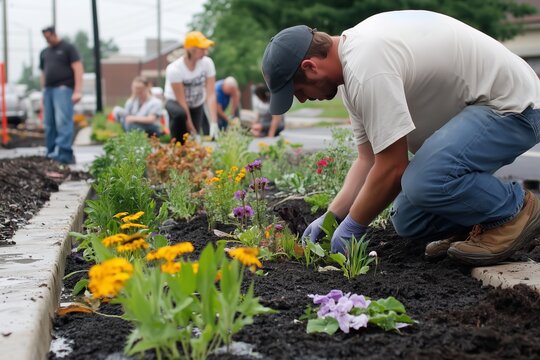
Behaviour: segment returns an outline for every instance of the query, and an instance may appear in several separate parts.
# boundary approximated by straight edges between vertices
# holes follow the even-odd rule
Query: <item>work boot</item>
[[[452,244],[448,250],[448,255],[452,258],[460,262],[473,266],[480,266],[496,264],[508,258],[518,250],[526,246],[540,234],[540,202],[533,193],[527,191],[525,195],[523,207],[514,219],[502,225],[492,229],[484,230],[479,225],[475,225],[466,241],[457,242]]]
[[[427,261],[437,261],[447,256],[447,251],[452,243],[466,240],[468,237],[468,233],[464,233],[462,234],[458,234],[448,238],[431,242],[427,244],[425,248],[425,252],[424,256]]]

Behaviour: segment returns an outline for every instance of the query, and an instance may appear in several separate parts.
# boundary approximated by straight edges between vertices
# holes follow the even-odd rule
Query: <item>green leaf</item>
[[[307,244],[308,249],[315,254],[320,257],[324,257],[325,256],[325,252],[324,250],[319,244],[308,241]]]
[[[89,280],[85,278],[83,278],[79,280],[75,285],[72,292],[72,295],[76,295],[80,293],[83,290],[88,287]]]
[[[343,267],[347,259],[346,258],[342,253],[333,253],[329,255],[329,257]]]
[[[326,239],[330,240],[335,231],[338,226],[337,220],[336,219],[334,215],[329,210],[325,216],[322,223],[321,228],[326,235],[324,239]]]
[[[332,335],[338,330],[339,326],[338,322],[335,318],[331,317],[312,319],[308,320],[307,329],[307,333],[318,333],[322,332],[327,334]]]
[[[380,299],[375,302],[380,305],[387,311],[394,311],[397,313],[405,313],[406,311],[404,305],[395,298],[393,297],[389,297],[385,299]]]

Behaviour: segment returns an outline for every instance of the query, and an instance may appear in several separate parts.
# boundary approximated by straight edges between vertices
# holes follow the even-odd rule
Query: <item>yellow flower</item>
[[[127,224],[123,224],[119,227],[123,230],[131,228],[138,228],[145,229],[149,228],[145,225],[136,223],[125,223]]]
[[[205,149],[207,153],[207,154],[211,155],[213,153],[214,149],[212,147],[208,146],[206,147],[205,148]]]
[[[199,264],[198,262],[194,262],[193,264],[192,262],[192,270],[194,274],[197,274],[199,269]]]
[[[135,251],[139,249],[146,249],[150,246],[144,239],[140,239],[123,245],[120,245],[115,249],[119,252],[131,252]]]
[[[147,254],[146,259],[147,261],[158,260],[162,259],[168,262],[172,262],[177,256],[187,253],[193,252],[195,247],[189,242],[183,242],[170,246],[165,246],[151,252]]]
[[[95,265],[89,270],[89,284],[88,286],[94,298],[113,297],[117,295],[123,287],[125,282],[128,280],[133,272],[133,267],[125,258],[114,258],[104,261],[103,263]]]
[[[264,149],[269,147],[269,146],[266,142],[262,142],[262,141],[258,143],[259,148]]]
[[[128,216],[123,217],[122,220],[123,222],[128,223],[137,220],[142,216],[144,215],[144,212],[142,211],[140,211],[136,213]]]
[[[217,177],[213,177],[207,180],[206,181],[207,184],[212,184],[216,182],[219,182],[220,180],[221,179]]]
[[[161,265],[160,270],[161,268],[161,271],[171,274],[174,274],[180,271],[181,267],[181,264],[177,262],[173,262],[169,261]]]
[[[125,216],[129,214],[128,212],[120,212],[116,214],[112,217],[115,218],[119,218]]]
[[[109,247],[115,244],[122,243],[126,241],[129,237],[129,235],[121,233],[110,236],[109,236],[103,239],[102,242],[106,247]]]
[[[232,166],[230,170],[231,173],[236,173],[238,171],[238,167],[236,166]]]
[[[259,253],[259,248],[234,248],[228,250],[228,254],[239,261],[244,265],[248,266],[252,266],[254,265],[260,268],[262,264],[257,257]]]
[[[183,140],[185,141],[188,140],[189,136],[189,133],[185,133],[183,136]]]
[[[218,175],[218,176],[223,174],[224,170],[220,169],[216,170],[216,175]]]

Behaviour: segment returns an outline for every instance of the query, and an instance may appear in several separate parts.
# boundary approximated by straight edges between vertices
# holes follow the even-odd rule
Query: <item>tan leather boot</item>
[[[524,247],[538,236],[540,236],[540,202],[533,193],[527,191],[525,195],[524,204],[521,210],[514,219],[502,225],[492,229],[486,230],[482,230],[480,226],[476,225],[466,241],[457,242],[452,244],[448,250],[448,255],[452,258],[468,265],[477,266],[490,265],[498,263],[508,258],[518,250]]]
[[[468,237],[468,233],[462,233],[464,234],[459,234],[445,239],[434,241],[427,244],[425,248],[425,252],[424,256],[426,260],[431,261],[437,261],[447,256],[447,251],[452,244],[452,243],[466,240]]]

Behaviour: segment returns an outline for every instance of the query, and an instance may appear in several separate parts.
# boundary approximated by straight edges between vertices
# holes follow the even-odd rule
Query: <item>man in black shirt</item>
[[[72,144],[74,132],[73,115],[73,105],[81,100],[81,94],[83,66],[78,53],[74,46],[60,39],[56,33],[54,27],[47,27],[41,31],[49,46],[40,53],[41,84],[43,91],[44,118],[45,132],[45,139],[47,150],[47,157],[66,164],[76,163],[73,155]]]

